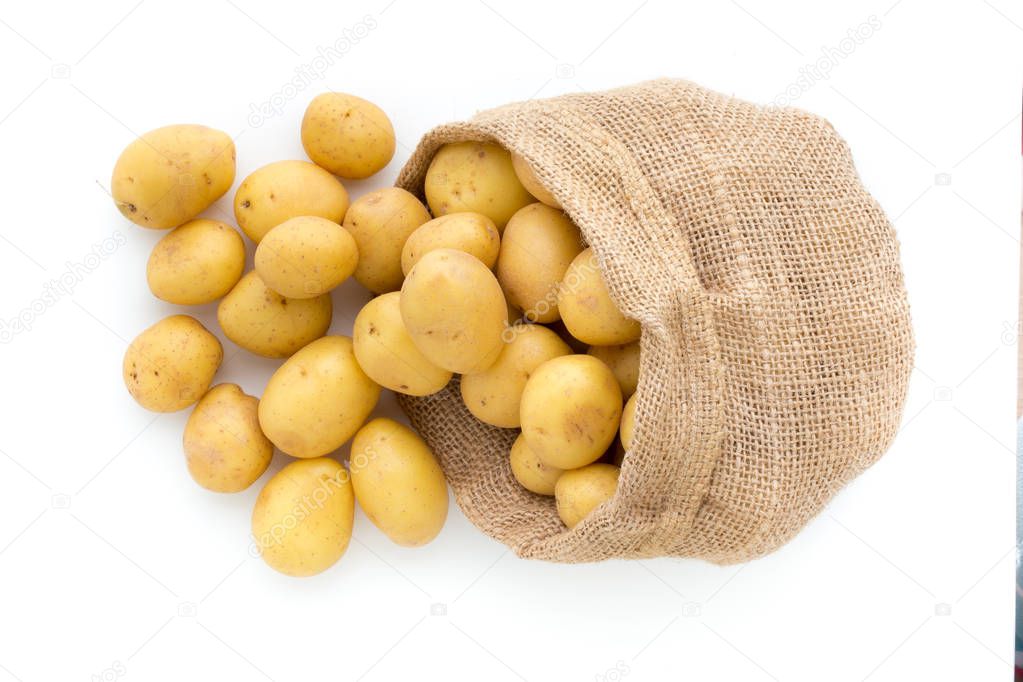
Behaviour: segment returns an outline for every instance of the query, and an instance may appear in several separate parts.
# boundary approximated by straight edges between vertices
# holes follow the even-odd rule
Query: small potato
[[[635,393],[626,403],[622,415],[620,427],[620,440],[625,450],[629,450],[631,448],[634,436],[636,401]]]
[[[353,236],[358,246],[359,260],[354,276],[359,283],[374,293],[384,293],[397,290],[401,287],[404,274],[402,270],[402,250],[407,239],[418,228],[430,220],[430,214],[424,205],[412,194],[401,188],[392,187],[374,191],[362,196],[352,204],[344,221],[344,226]]]
[[[499,283],[490,270],[480,261],[467,253],[450,249],[437,249],[426,254],[409,273],[401,289],[400,308],[402,319],[415,345],[431,363],[448,371],[469,374],[485,370],[496,360],[504,344],[503,336],[507,323],[507,307]]]
[[[511,155],[513,167],[519,180],[528,192],[539,201],[547,205],[560,210],[562,207],[552,194],[539,182],[532,168],[524,158],[513,152]]]
[[[256,499],[251,521],[253,541],[265,562],[273,569],[289,576],[304,577],[320,573],[336,563],[345,552],[350,542],[354,515],[354,495],[347,471],[336,460],[322,457],[291,462],[269,480]]]
[[[286,221],[270,230],[259,244],[255,253],[255,269],[268,287],[286,297],[300,299],[311,298],[327,293],[347,279],[355,270],[359,256],[355,240],[346,230],[336,223],[316,216],[300,216]]]
[[[206,393],[223,358],[221,342],[194,318],[186,315],[175,315],[163,319],[139,334],[127,348],[123,361],[123,379],[130,394],[143,408],[156,412],[174,412],[194,404]]]
[[[503,234],[496,272],[499,281],[509,301],[525,313],[526,319],[537,322],[550,323],[560,318],[557,302],[559,285],[572,262],[583,249],[579,230],[563,212],[541,203],[534,203],[518,210],[508,223]]]
[[[497,144],[480,142],[464,142],[444,145],[435,155],[426,173],[424,191],[430,209],[436,217],[458,212],[478,212],[490,217],[500,232],[517,209],[535,201],[516,176],[509,152]]]
[[[527,382],[521,398],[520,413],[522,432],[528,445],[544,463],[562,469],[574,469],[595,461],[601,457],[615,438],[622,410],[622,397],[617,381],[609,368],[597,359],[587,355],[568,355],[549,360],[535,370]]]
[[[353,95],[331,92],[316,96],[308,105],[301,126],[301,138],[304,149],[313,162],[334,174],[344,178],[357,179],[367,178],[385,167],[390,161],[395,151],[396,141],[394,129],[387,115],[373,103]]]
[[[590,345],[612,345],[629,343],[640,339],[641,331],[639,322],[625,317],[611,298],[592,249],[587,249],[576,257],[566,272],[558,293],[558,308],[565,326],[573,336]]]
[[[349,462],[356,500],[369,519],[396,544],[409,547],[425,545],[435,538],[443,527],[448,512],[448,489],[442,470],[430,448],[418,435],[406,426],[387,418],[377,418],[364,425],[354,437]]]
[[[601,360],[611,369],[619,383],[622,390],[623,398],[629,398],[636,390],[638,385],[640,361],[640,347],[637,341],[629,344],[608,346],[591,346],[586,353]]]
[[[269,439],[282,451],[295,457],[312,458],[331,453],[352,437],[375,407],[380,395],[380,387],[366,376],[356,360],[350,338],[342,336],[328,336],[310,343],[282,364],[270,378],[259,405],[258,413],[260,426]]]
[[[246,489],[262,475],[270,464],[274,447],[260,429],[257,415],[258,399],[246,394],[235,384],[218,384],[208,391],[194,408],[185,426],[183,443],[187,466],[192,478],[202,487],[215,492],[233,493]]]
[[[295,299],[284,297],[267,287],[256,271],[249,271],[220,303],[217,312],[218,320],[225,335],[240,347],[262,356],[274,358],[288,357],[310,342],[323,336],[330,326],[333,307],[329,294],[306,299]]]
[[[336,223],[341,223],[349,207],[349,196],[341,182],[327,171],[312,163],[296,160],[287,160],[268,164],[256,170],[243,180],[235,195],[234,212],[238,225],[252,241],[258,244],[272,228],[292,218],[300,216],[317,216]]]
[[[557,482],[564,470],[549,466],[539,459],[526,443],[521,433],[513,443],[510,452],[510,464],[513,475],[520,484],[528,490],[540,495],[551,496],[555,494],[555,487]]]
[[[518,428],[520,424],[520,402],[523,390],[531,374],[542,364],[552,358],[571,354],[571,349],[552,331],[542,326],[530,324],[518,324],[507,329],[507,341],[496,361],[489,367],[481,372],[464,376],[460,385],[461,395],[466,406],[475,417],[488,424],[505,428]]]
[[[374,298],[362,308],[355,320],[353,328],[353,338],[354,352],[361,368],[371,379],[385,388],[408,395],[421,396],[433,394],[445,387],[452,377],[452,373],[433,364],[416,348],[402,320],[400,310],[400,292],[391,292]]]
[[[235,229],[216,220],[196,219],[177,227],[158,242],[151,253],[147,265],[147,280],[150,290],[157,298],[178,305],[198,305],[211,302],[225,295],[238,281],[244,269],[246,255],[243,239]]]
[[[136,224],[146,228],[166,229],[178,226],[196,217],[230,189],[235,179],[235,145],[227,133],[200,125],[172,125],[145,133],[126,147],[115,164],[111,182],[111,193],[118,208],[124,216]]]
[[[406,275],[424,254],[439,248],[450,248],[466,252],[476,257],[489,268],[493,268],[497,260],[500,247],[500,235],[492,220],[479,213],[453,213],[430,221],[421,226],[412,233],[406,241],[401,256],[401,270]]]
[[[559,516],[568,528],[573,528],[598,506],[614,496],[617,486],[620,471],[618,467],[604,463],[597,463],[566,472],[558,479],[555,490],[556,505]]]

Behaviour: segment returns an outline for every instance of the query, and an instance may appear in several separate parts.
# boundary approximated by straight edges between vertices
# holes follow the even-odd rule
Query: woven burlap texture
[[[494,141],[522,155],[565,208],[595,252],[611,293],[619,308],[643,325],[634,445],[624,458],[617,494],[570,531],[558,520],[553,499],[526,492],[512,477],[507,454],[518,431],[484,426],[464,408],[456,381],[432,397],[399,399],[410,420],[437,453],[459,505],[470,521],[523,557],[562,562],[667,556],[696,557],[718,563],[742,562],[768,553],[791,539],[840,488],[885,453],[900,423],[913,354],[912,332],[896,237],[883,211],[860,183],[847,146],[826,120],[796,109],[760,107],[681,80],[658,80],[620,89],[511,104],[477,114],[468,122],[440,126],[424,136],[396,182],[422,198],[423,180],[433,154],[446,142]]]

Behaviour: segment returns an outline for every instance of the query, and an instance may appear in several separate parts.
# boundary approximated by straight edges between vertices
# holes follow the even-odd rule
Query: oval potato
[[[359,255],[354,237],[337,223],[315,216],[300,216],[288,220],[270,230],[259,243],[255,253],[255,269],[269,288],[288,298],[311,298],[329,292],[351,276],[357,265]]]
[[[174,412],[194,404],[206,393],[223,358],[221,342],[194,318],[186,315],[175,315],[163,319],[142,332],[129,345],[124,356],[122,369],[124,382],[130,394],[143,407],[154,412]]]
[[[401,188],[393,187],[374,191],[362,196],[352,204],[344,221],[344,227],[352,234],[358,247],[359,259],[354,276],[359,283],[374,293],[384,293],[397,290],[401,287],[404,275],[401,264],[402,250],[406,241],[415,230],[430,220],[430,214],[424,205],[412,194]]]
[[[623,398],[628,399],[636,390],[638,385],[640,364],[640,345],[637,341],[627,344],[608,346],[592,346],[587,350],[588,354],[601,360],[612,370],[622,390]]]
[[[630,449],[632,445],[634,437],[636,401],[635,393],[626,403],[622,415],[620,429],[620,439],[623,447],[626,451]]]
[[[552,194],[538,180],[532,168],[526,160],[521,156],[513,152],[511,155],[513,167],[518,178],[527,191],[538,200],[547,205],[560,210],[562,207]]]
[[[539,459],[526,443],[523,435],[519,434],[512,446],[510,452],[510,466],[514,477],[523,487],[534,493],[547,496],[554,495],[557,481],[564,472],[564,470],[549,466]]]
[[[268,231],[289,219],[300,216],[316,216],[338,223],[342,222],[349,206],[349,196],[341,182],[329,172],[312,163],[298,160],[286,160],[268,164],[256,170],[244,179],[236,192],[234,200],[234,212],[238,225],[252,241],[258,244]]]
[[[401,254],[401,271],[406,275],[424,254],[439,248],[450,248],[466,252],[476,257],[489,268],[493,268],[497,260],[500,248],[500,235],[492,220],[481,213],[451,213],[429,221],[415,230],[406,241]]]
[[[350,94],[329,92],[316,96],[306,109],[301,126],[301,138],[304,149],[313,162],[334,174],[345,178],[358,179],[367,178],[385,167],[394,155],[396,144],[395,132],[387,115],[373,103]]]
[[[157,298],[178,305],[196,305],[208,303],[222,297],[232,289],[243,273],[246,257],[244,242],[240,234],[230,226],[214,220],[196,219],[179,226],[166,235],[154,246],[147,263],[147,282],[151,291]]]
[[[620,471],[618,467],[604,463],[595,463],[581,468],[566,472],[558,479],[555,489],[556,506],[559,516],[568,528],[573,528],[598,506],[614,496],[617,486]]]
[[[590,345],[606,345],[625,344],[640,339],[641,329],[639,322],[625,317],[611,298],[594,253],[589,247],[576,257],[566,272],[558,293],[558,308],[565,326],[573,336]]]

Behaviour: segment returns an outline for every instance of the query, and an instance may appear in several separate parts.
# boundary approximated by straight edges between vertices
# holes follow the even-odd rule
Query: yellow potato
[[[448,496],[447,485],[441,468],[428,445],[411,429],[391,419],[377,418],[364,425],[354,437],[349,462],[352,483],[357,501],[368,518],[395,543],[404,546],[420,546],[428,543],[436,537],[443,527],[448,512]]]
[[[552,331],[542,326],[530,324],[518,324],[507,329],[506,342],[496,361],[489,367],[481,372],[464,376],[461,381],[460,390],[464,402],[472,414],[485,423],[504,428],[518,428],[520,424],[520,400],[527,381],[536,368],[552,358],[571,354],[571,349]]]
[[[529,447],[548,465],[563,469],[573,469],[594,462],[603,455],[616,436],[622,411],[621,391],[613,374],[602,362],[588,355],[567,355],[552,359],[539,366],[531,375],[523,391],[520,406],[522,432]]]
[[[357,363],[350,338],[342,336],[327,336],[311,343],[293,355],[271,377],[260,401],[258,411],[260,426],[269,439],[282,451],[295,457],[310,458],[325,455],[337,449],[352,437],[375,407],[380,395],[380,387],[367,377]]]
[[[571,263],[583,249],[579,230],[563,212],[541,203],[533,203],[519,210],[508,223],[503,234],[496,272],[499,281],[509,301],[524,312],[527,320],[544,323],[550,323],[560,318],[558,310],[558,287]]]
[[[548,496],[554,495],[557,481],[564,472],[564,470],[549,466],[539,459],[526,443],[521,433],[513,443],[510,452],[510,465],[513,475],[520,484],[528,490],[537,494]]]
[[[375,293],[384,293],[397,290],[402,286],[403,275],[401,263],[403,246],[411,234],[422,225],[430,220],[430,215],[426,208],[415,196],[403,189],[394,187],[377,190],[364,195],[352,204],[344,221],[344,226],[353,236],[358,246],[359,260],[354,276],[359,283]]]
[[[217,312],[218,320],[225,335],[240,347],[262,356],[274,358],[288,357],[310,342],[323,336],[330,326],[333,307],[329,294],[306,299],[293,299],[282,296],[265,285],[257,272],[249,271],[220,303]]]
[[[620,440],[624,449],[628,450],[631,448],[634,436],[636,400],[635,394],[628,399],[623,410],[620,427]]]
[[[313,162],[331,172],[344,178],[356,179],[367,178],[385,167],[393,156],[396,144],[395,134],[390,120],[380,108],[367,100],[348,94],[329,92],[317,96],[308,105],[301,126],[301,138],[304,149]]]
[[[503,335],[507,322],[507,307],[499,284],[491,271],[480,261],[469,254],[451,249],[437,249],[426,254],[409,273],[401,289],[400,306],[402,319],[415,345],[431,363],[448,371],[468,374],[485,370],[496,360],[504,344]]]
[[[429,221],[414,231],[406,240],[401,256],[401,270],[406,275],[424,254],[439,248],[451,248],[465,252],[476,257],[489,268],[493,268],[497,260],[500,247],[500,235],[492,220],[480,213],[454,213]]]
[[[255,270],[270,289],[290,298],[311,298],[329,292],[349,277],[355,270],[359,256],[355,240],[346,230],[336,223],[316,216],[300,216],[286,221],[270,230],[259,243],[255,253]]]
[[[128,347],[124,356],[122,369],[124,382],[130,394],[142,407],[155,412],[174,412],[194,404],[205,394],[223,358],[221,342],[196,320],[188,315],[175,315],[163,319],[139,334]]]
[[[258,244],[268,231],[289,219],[300,216],[316,216],[341,224],[349,207],[348,193],[340,181],[327,171],[312,163],[298,160],[287,160],[268,164],[256,170],[243,180],[234,197],[234,212],[238,225],[252,241]]]
[[[374,298],[362,308],[355,320],[353,327],[353,338],[354,352],[361,368],[371,379],[385,388],[408,395],[421,396],[433,394],[445,387],[452,377],[452,373],[433,364],[416,348],[402,320],[400,310],[400,292],[391,292]]]
[[[176,227],[196,217],[230,189],[235,177],[235,146],[230,136],[218,130],[199,125],[173,125],[147,132],[127,146],[116,162],[111,181],[111,193],[118,208],[125,217],[143,227],[161,229]]]
[[[622,390],[623,398],[629,398],[636,390],[638,385],[640,362],[640,346],[637,341],[629,344],[608,346],[591,346],[586,353],[601,360],[611,369],[619,383]]]
[[[560,319],[544,325],[546,326],[559,335],[559,336],[566,344],[570,346],[575,353],[586,353],[590,346],[571,335],[571,334]]]
[[[639,339],[641,334],[640,324],[636,321],[625,317],[611,298],[592,249],[587,249],[576,257],[566,272],[558,293],[558,308],[565,326],[572,335],[589,345],[606,345],[625,344]]]
[[[260,429],[257,415],[258,399],[246,394],[235,384],[226,383],[217,385],[208,391],[194,408],[185,426],[183,445],[188,469],[193,479],[204,488],[216,492],[234,493],[246,489],[264,473],[272,458],[273,446]]]
[[[335,564],[345,552],[350,542],[354,515],[354,495],[347,471],[336,460],[322,457],[291,462],[269,480],[257,498],[251,521],[255,545],[265,562],[274,569],[289,576],[302,577],[318,574]]]
[[[509,152],[497,144],[478,142],[464,142],[444,145],[435,155],[426,173],[424,191],[430,209],[436,217],[458,212],[478,212],[490,217],[500,232],[517,209],[535,201],[516,176]]]
[[[196,219],[177,227],[158,242],[151,253],[147,265],[147,282],[152,293],[161,300],[180,305],[197,305],[211,302],[225,295],[237,283],[243,272],[245,263],[245,247],[241,235],[232,227],[214,220]]]
[[[518,178],[527,191],[534,197],[541,202],[556,209],[561,209],[562,207],[552,194],[539,182],[532,168],[524,158],[513,152],[511,156],[513,167]]]
[[[564,473],[558,480],[555,489],[556,506],[559,516],[568,528],[573,528],[598,506],[614,496],[619,478],[619,468],[613,465],[604,463],[596,463]]]

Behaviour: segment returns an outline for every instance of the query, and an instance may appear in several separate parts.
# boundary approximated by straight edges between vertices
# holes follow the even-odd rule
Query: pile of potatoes
[[[188,472],[200,486],[215,492],[238,492],[251,486],[268,468],[275,448],[294,459],[264,485],[252,514],[254,545],[270,567],[292,576],[314,575],[334,564],[349,546],[356,501],[376,527],[401,546],[428,544],[442,530],[449,498],[443,472],[428,445],[409,427],[386,418],[370,419],[383,389],[422,397],[440,391],[459,373],[462,400],[475,418],[496,427],[521,430],[509,453],[510,472],[531,493],[555,497],[558,514],[569,529],[615,493],[620,463],[631,442],[639,367],[639,323],[624,316],[611,299],[595,257],[568,216],[524,160],[493,143],[467,142],[445,145],[434,158],[425,177],[425,203],[401,188],[380,189],[351,200],[340,179],[366,178],[388,165],[395,151],[394,127],[381,109],[362,98],[331,92],[312,99],[301,125],[301,141],[311,161],[283,160],[259,168],[241,182],[234,196],[234,217],[242,233],[257,246],[248,272],[245,241],[237,229],[223,222],[197,217],[234,185],[235,145],[225,133],[198,125],[173,125],[147,133],[123,150],[113,172],[112,194],[123,215],[142,227],[172,230],[155,245],[147,265],[148,287],[157,298],[183,307],[218,301],[217,319],[224,336],[239,347],[264,357],[284,359],[258,399],[230,383],[211,385],[225,354],[218,338],[188,314],[172,315],[142,332],[128,347],[122,367],[129,393],[146,409],[166,413],[194,406],[182,439]],[[356,316],[351,337],[327,334],[333,313],[330,291],[351,277],[375,295]],[[347,467],[331,455],[351,440]]]

